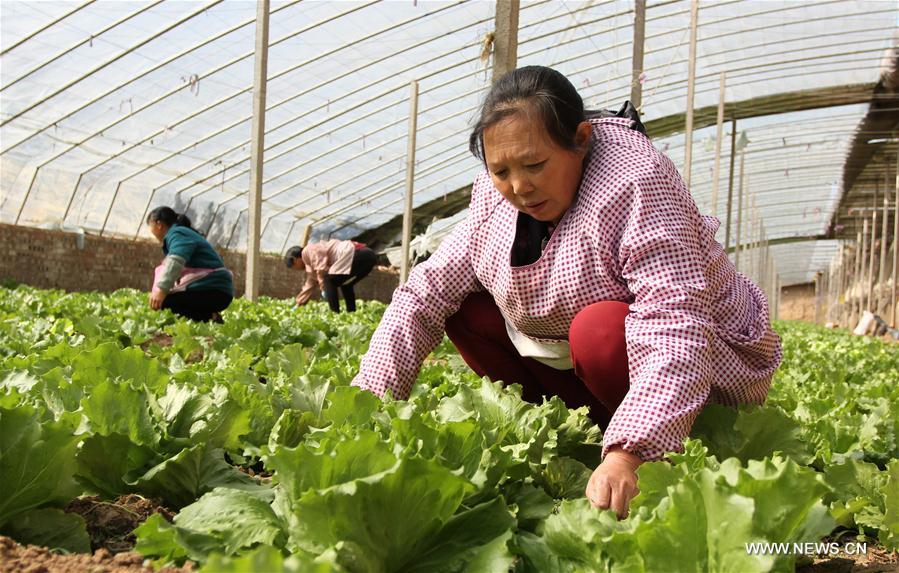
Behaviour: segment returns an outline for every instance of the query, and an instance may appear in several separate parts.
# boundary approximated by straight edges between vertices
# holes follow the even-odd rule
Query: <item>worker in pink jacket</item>
[[[767,298],[755,284],[737,272],[714,237],[718,221],[701,215],[673,163],[652,145],[632,108],[589,118],[578,93],[563,75],[547,67],[531,66],[512,71],[500,79],[487,95],[469,145],[487,169],[475,178],[468,216],[429,259],[413,268],[408,281],[395,291],[353,383],[378,395],[406,399],[424,358],[446,333],[475,373],[522,386],[523,399],[534,401],[556,394],[571,407],[589,406],[591,417],[604,428],[603,457],[591,478],[585,494],[596,508],[612,508],[623,517],[636,490],[636,467],[680,449],[698,413],[709,401],[729,405],[763,402],[781,355],[780,340],[770,327]]]
[[[354,285],[370,274],[376,263],[377,255],[364,244],[350,240],[331,239],[310,244],[305,247],[295,246],[289,248],[284,258],[285,265],[289,268],[306,271],[306,279],[301,290],[295,297],[295,302],[299,307],[305,304],[312,298],[317,284],[333,312],[340,312],[338,288],[343,295],[347,312],[356,312],[356,303]]]

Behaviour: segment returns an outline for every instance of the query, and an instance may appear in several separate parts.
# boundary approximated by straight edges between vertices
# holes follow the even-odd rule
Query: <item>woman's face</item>
[[[591,128],[589,123],[583,121],[578,127],[575,138],[580,150],[572,151],[560,147],[549,137],[539,118],[529,119],[525,113],[516,113],[485,129],[483,137],[486,165],[496,188],[513,206],[539,220],[557,224],[575,200],[583,169],[583,161],[587,151]]]
[[[169,228],[169,227],[159,220],[157,220],[148,222],[148,226],[150,230],[153,235],[159,242],[163,242],[165,236]]]

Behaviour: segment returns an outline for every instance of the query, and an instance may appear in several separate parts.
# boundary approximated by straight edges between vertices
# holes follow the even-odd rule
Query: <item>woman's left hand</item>
[[[158,288],[154,287],[151,292],[149,296],[149,304],[150,308],[154,310],[158,310],[162,308],[163,302],[166,297],[166,293]]]
[[[630,501],[638,494],[636,470],[642,462],[638,456],[619,447],[613,447],[606,455],[602,462],[594,471],[591,476],[586,489],[586,496],[593,506],[600,509],[612,509],[617,513],[619,520],[627,517]]]

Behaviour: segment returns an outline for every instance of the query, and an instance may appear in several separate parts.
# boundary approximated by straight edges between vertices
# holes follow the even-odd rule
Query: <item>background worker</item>
[[[191,221],[186,215],[177,213],[168,206],[154,208],[149,214],[146,221],[154,237],[161,242],[165,258],[155,271],[154,282],[149,298],[149,306],[155,310],[167,308],[180,315],[195,321],[221,321],[221,312],[229,306],[233,299],[234,289],[232,273],[226,268],[222,259],[209,242],[191,226]]]
[[[293,246],[288,250],[284,258],[285,266],[298,270],[305,269],[306,279],[301,291],[295,297],[296,304],[301,307],[312,298],[317,285],[324,294],[332,311],[340,312],[338,289],[342,292],[347,312],[356,311],[354,285],[369,274],[375,266],[377,256],[372,250],[363,244],[348,240],[331,240],[312,243],[305,247]]]

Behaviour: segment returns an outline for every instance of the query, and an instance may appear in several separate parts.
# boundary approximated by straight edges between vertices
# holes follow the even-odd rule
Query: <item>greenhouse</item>
[[[899,6],[894,0],[256,0],[3,0],[0,9],[0,282],[0,571],[580,572],[585,571],[894,571],[899,565]]]

